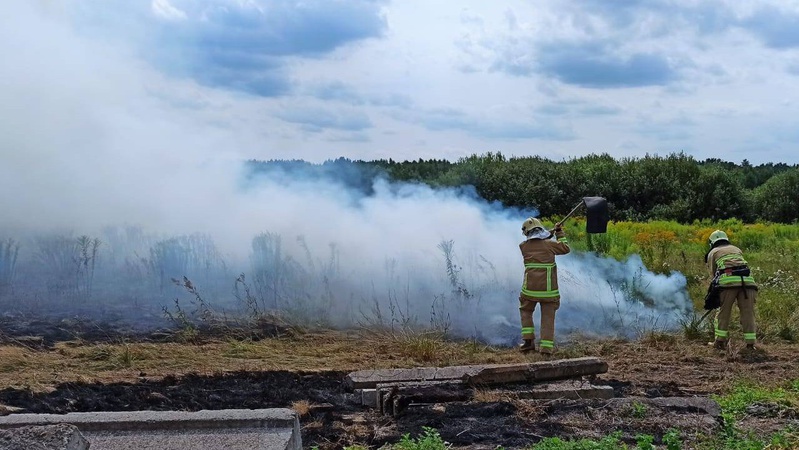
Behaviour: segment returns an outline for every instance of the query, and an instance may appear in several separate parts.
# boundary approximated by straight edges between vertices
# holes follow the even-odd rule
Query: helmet
[[[537,228],[544,229],[544,226],[538,218],[530,217],[523,222],[522,229],[523,235],[527,236],[531,231]]]
[[[714,245],[717,241],[722,240],[730,240],[725,232],[720,230],[717,230],[712,233],[711,233],[709,237],[709,241],[710,245]]]

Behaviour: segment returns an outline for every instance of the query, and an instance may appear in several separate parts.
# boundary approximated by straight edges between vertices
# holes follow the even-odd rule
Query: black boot
[[[532,339],[524,339],[522,344],[520,345],[519,350],[522,352],[526,352],[535,351],[535,347],[534,342]]]

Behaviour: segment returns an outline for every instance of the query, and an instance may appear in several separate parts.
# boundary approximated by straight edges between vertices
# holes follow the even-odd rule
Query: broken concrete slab
[[[360,391],[361,405],[373,407],[379,407],[378,398],[378,389],[362,389]]]
[[[365,370],[350,373],[345,379],[345,387],[351,390],[376,388],[378,384],[410,382],[466,382],[474,384],[496,384],[525,381],[540,381],[570,378],[588,375],[594,375],[607,372],[608,366],[604,361],[593,357],[588,357],[522,364],[450,366],[451,367],[429,367],[402,369],[387,369]]]
[[[397,416],[403,412],[407,407],[440,403],[472,401],[479,395],[484,398],[513,398],[525,400],[584,399],[610,399],[614,397],[614,391],[612,387],[603,385],[597,386],[582,380],[567,380],[528,385],[519,385],[515,388],[478,390],[462,384],[455,384],[451,383],[426,386],[422,384],[415,386],[388,386],[375,390],[377,394],[377,408],[381,414]]]
[[[89,443],[86,439],[74,425],[66,424],[57,424],[42,426],[27,426],[10,429],[0,430],[0,449],[7,450],[89,450]]]
[[[521,367],[515,365],[486,367],[475,373],[464,374],[463,381],[468,384],[475,386],[504,384],[524,382],[535,382],[559,380],[606,373],[608,369],[607,363],[597,358],[591,357],[577,358],[538,362],[525,365]]]
[[[363,370],[350,373],[344,380],[345,387],[351,390],[353,389],[376,388],[378,384],[385,384],[407,382],[457,381],[462,379],[463,375],[467,373],[474,373],[487,366],[473,366],[427,367],[400,369],[385,369]]]
[[[190,448],[198,450],[224,448],[230,450],[281,449],[302,449],[298,416],[291,409],[261,409],[257,410],[229,410],[186,412],[147,411],[127,412],[103,412],[58,414],[17,414],[0,417],[0,429],[63,423],[75,425],[90,443],[92,450],[152,449],[175,450]]]
[[[563,399],[610,399],[614,397],[614,392],[612,386],[598,385],[593,385],[589,382],[581,380],[565,380],[538,384],[522,389],[512,389],[494,390],[488,391],[494,394],[511,396],[521,399],[535,399],[540,400]]]
[[[472,396],[471,391],[467,389],[462,385],[447,384],[449,385],[416,386],[392,387],[394,388],[378,390],[380,405],[380,413],[388,415],[398,415],[407,407],[412,404],[419,404],[442,403],[462,401],[468,401]]]
[[[643,402],[673,411],[693,413],[703,413],[718,419],[721,417],[721,408],[717,402],[707,397],[658,397],[656,398],[645,398]]]

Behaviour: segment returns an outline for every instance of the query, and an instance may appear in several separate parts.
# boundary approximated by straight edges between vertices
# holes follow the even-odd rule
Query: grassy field
[[[757,304],[758,338],[767,341],[782,340],[794,343],[799,337],[799,259],[799,225],[771,224],[744,224],[733,219],[719,223],[699,222],[689,225],[661,221],[643,223],[629,222],[610,223],[606,234],[586,235],[584,222],[578,219],[567,222],[566,229],[572,246],[578,250],[592,250],[621,260],[632,254],[639,254],[648,269],[658,273],[680,272],[687,278],[689,293],[698,313],[702,312],[703,300],[711,277],[704,264],[704,256],[708,249],[708,237],[716,229],[724,230],[729,236],[733,244],[741,248],[752,269],[753,275],[760,287]],[[738,322],[734,316],[733,327]]]

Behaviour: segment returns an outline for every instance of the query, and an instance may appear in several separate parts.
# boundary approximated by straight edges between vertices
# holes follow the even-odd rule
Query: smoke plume
[[[289,170],[278,164],[258,168],[244,162],[258,149],[258,135],[235,125],[243,111],[225,108],[225,94],[164,77],[122,49],[77,35],[55,10],[34,2],[1,2],[0,47],[5,57],[0,69],[0,254],[0,299],[7,308],[34,309],[43,314],[123,315],[132,323],[157,323],[177,298],[187,299],[185,289],[172,281],[187,278],[212,308],[225,314],[279,311],[313,326],[431,327],[496,343],[509,343],[519,336],[518,295],[524,269],[518,248],[521,222],[536,211],[508,210],[480,199],[468,189],[445,189],[391,182],[381,177],[367,178],[366,186],[351,185],[352,165],[333,166],[326,177],[311,169]],[[642,329],[673,328],[690,306],[685,279],[681,274],[657,275],[647,271],[637,256],[623,262],[588,254],[574,253],[558,258],[563,299],[557,322],[560,331],[594,335],[633,335]]]

